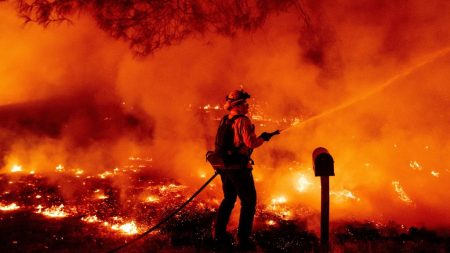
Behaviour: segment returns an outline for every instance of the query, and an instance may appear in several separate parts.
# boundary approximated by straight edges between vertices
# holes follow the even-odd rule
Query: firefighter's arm
[[[258,147],[262,145],[264,141],[264,139],[260,137],[257,137],[254,131],[254,127],[251,122],[248,118],[240,118],[240,130],[242,138],[242,140],[246,146],[250,148],[254,148]]]
[[[280,134],[280,130],[278,130],[268,133],[269,132],[264,132],[258,137],[261,138],[265,141],[269,141],[274,135],[276,135]]]

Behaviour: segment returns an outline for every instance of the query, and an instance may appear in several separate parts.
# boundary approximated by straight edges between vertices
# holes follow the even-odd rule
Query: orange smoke
[[[450,57],[450,22],[448,1],[410,1],[406,3],[359,1],[306,1],[304,7],[311,19],[308,27],[300,17],[297,8],[270,18],[261,29],[253,33],[240,33],[231,39],[209,33],[186,40],[179,45],[168,47],[144,59],[136,59],[123,42],[114,40],[98,28],[88,16],[75,17],[74,24],[52,25],[45,29],[34,24],[24,25],[6,2],[0,12],[1,51],[0,68],[1,82],[0,106],[75,94],[93,94],[93,110],[101,112],[104,104],[119,104],[122,112],[138,112],[151,118],[152,134],[151,141],[144,144],[118,131],[114,140],[97,139],[71,153],[69,137],[80,131],[89,137],[95,121],[87,121],[84,114],[77,114],[59,137],[33,135],[32,140],[15,135],[15,129],[5,129],[3,133],[12,132],[4,157],[4,173],[16,164],[23,164],[23,170],[38,169],[44,163],[52,170],[59,164],[81,159],[91,168],[81,168],[103,175],[114,163],[132,156],[142,155],[154,158],[154,170],[148,173],[178,178],[182,183],[195,187],[212,171],[204,161],[204,153],[211,148],[217,122],[205,116],[204,105],[221,105],[226,93],[243,85],[252,95],[251,103],[257,133],[273,129],[278,123],[300,122],[254,152],[254,171],[260,202],[287,213],[289,205],[319,210],[320,185],[311,168],[311,151],[318,146],[325,146],[334,157],[336,176],[331,179],[331,219],[355,217],[365,219],[393,220],[407,224],[450,225],[450,220],[434,218],[448,216],[450,205],[444,201],[450,198],[446,185],[450,176],[448,126],[450,99],[449,77]],[[284,195],[283,203],[271,201]],[[128,183],[125,179],[116,183],[124,186]],[[108,165],[98,166],[107,159]]]

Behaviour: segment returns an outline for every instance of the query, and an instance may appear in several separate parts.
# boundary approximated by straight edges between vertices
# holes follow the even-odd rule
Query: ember
[[[400,199],[401,200],[406,203],[408,204],[412,204],[413,202],[406,193],[401,186],[399,181],[393,181],[392,184],[396,192],[397,192]]]

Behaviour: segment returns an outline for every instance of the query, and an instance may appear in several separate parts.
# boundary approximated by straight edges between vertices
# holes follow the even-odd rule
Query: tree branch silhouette
[[[45,27],[52,23],[71,22],[70,18],[77,14],[87,13],[95,19],[99,27],[115,38],[125,40],[136,55],[144,56],[152,53],[157,49],[177,43],[194,34],[203,34],[207,32],[213,32],[227,36],[233,36],[239,31],[249,32],[261,27],[270,15],[286,11],[298,1],[296,0],[117,0],[113,1],[109,0],[14,0],[17,4],[17,11],[24,18],[26,23],[35,22]]]

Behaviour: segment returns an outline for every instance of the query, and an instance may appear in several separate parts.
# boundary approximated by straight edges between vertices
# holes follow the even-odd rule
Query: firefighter
[[[216,152],[222,154],[224,165],[220,172],[224,197],[219,207],[215,227],[215,238],[219,247],[228,247],[232,245],[232,236],[226,232],[226,227],[235,204],[237,197],[239,197],[241,204],[238,231],[238,249],[243,250],[251,250],[255,249],[255,244],[250,238],[252,231],[253,221],[256,208],[256,191],[254,181],[252,174],[252,166],[253,162],[250,157],[253,149],[259,147],[265,142],[270,140],[272,136],[279,133],[279,131],[268,133],[264,132],[257,138],[254,126],[249,118],[245,116],[248,112],[249,106],[246,100],[251,96],[243,90],[235,90],[226,97],[226,102],[223,108],[229,111],[229,114],[224,116],[220,124],[216,137]]]

